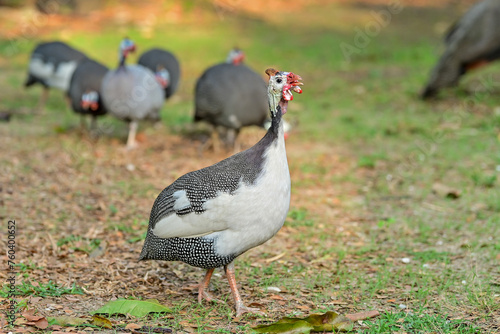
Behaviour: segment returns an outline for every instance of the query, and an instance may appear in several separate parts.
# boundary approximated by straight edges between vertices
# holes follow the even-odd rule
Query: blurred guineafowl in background
[[[433,70],[429,81],[422,94],[423,99],[434,97],[440,89],[457,85],[461,76],[465,74],[470,70],[486,64],[500,58],[500,0],[484,0],[475,5],[455,24],[450,29],[445,37],[446,50]]]
[[[227,149],[235,149],[235,142],[241,128],[247,126],[263,126],[268,116],[268,107],[266,85],[262,77],[246,66],[241,64],[245,54],[240,50],[235,49],[230,52],[226,63],[219,64],[208,68],[198,80],[195,89],[195,112],[194,121],[205,121],[213,126],[212,143],[214,150],[218,150],[216,131],[224,142]]]
[[[158,81],[164,89],[165,93],[165,99],[167,99],[175,93],[178,87],[180,76],[180,66],[178,60],[171,52],[156,48],[145,52],[141,55],[137,63],[147,68],[154,72]]]
[[[28,76],[23,86],[28,87],[38,83],[42,85],[44,89],[39,102],[38,108],[41,110],[44,108],[48,95],[49,88],[54,87],[66,92],[68,91],[70,84],[71,77],[79,62],[86,59],[86,55],[79,51],[62,42],[56,41],[52,42],[47,42],[38,44],[33,51],[28,66]]]
[[[288,101],[293,99],[292,90],[301,94],[301,78],[293,73],[269,69],[265,72],[269,75],[268,102],[268,111],[271,115],[272,123],[268,131],[258,143],[251,147],[211,166],[183,175],[160,193],[152,207],[146,238],[139,260],[149,260],[182,261],[196,267],[207,269],[205,277],[201,282],[198,289],[198,302],[213,300],[208,290],[210,280],[215,268],[224,266],[226,274],[233,297],[237,316],[247,312],[258,311],[245,306],[238,291],[234,271],[234,259],[248,250],[262,244],[273,237],[283,225],[290,205],[291,185],[286,153],[282,117],[287,111]],[[249,93],[254,91],[252,87],[248,87]]]
[[[129,132],[127,142],[127,148],[130,149],[136,147],[135,137],[138,125],[138,121],[147,119],[155,121],[159,120],[159,113],[164,101],[164,92],[162,87],[157,81],[153,72],[146,68],[140,65],[125,65],[126,58],[129,53],[135,51],[135,45],[130,39],[126,38],[120,43],[119,55],[120,59],[118,68],[107,73],[103,79],[101,87],[101,96],[107,111],[118,118],[129,122]]]
[[[100,91],[103,78],[109,70],[103,65],[91,59],[85,59],[79,63],[73,74],[70,83],[69,90],[67,94],[69,98],[72,109],[77,113],[82,114],[82,125],[84,121],[84,115],[91,115],[91,124],[90,129],[95,130],[97,117],[106,114],[106,109],[102,102]]]

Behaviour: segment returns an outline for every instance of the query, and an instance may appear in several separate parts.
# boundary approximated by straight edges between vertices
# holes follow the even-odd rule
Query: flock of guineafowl
[[[263,243],[273,237],[283,225],[290,205],[290,180],[285,147],[283,116],[294,92],[301,93],[302,78],[294,73],[269,69],[265,70],[270,79],[267,87],[260,76],[241,64],[244,55],[238,50],[232,50],[226,63],[210,67],[198,80],[195,90],[195,120],[208,121],[231,146],[242,126],[261,125],[270,117],[270,126],[261,140],[252,147],[208,167],[183,175],[160,193],[152,207],[146,239],[140,256],[141,260],[177,260],[208,270],[198,289],[198,302],[214,300],[208,290],[210,280],[215,268],[224,267],[233,297],[237,316],[258,310],[244,306],[236,285],[233,260],[246,251]],[[158,120],[163,101],[174,94],[179,84],[180,70],[176,57],[166,50],[154,49],[146,52],[140,57],[137,65],[125,65],[127,55],[135,50],[135,44],[126,37],[120,45],[118,69],[110,70],[76,50],[60,42],[43,43],[36,47],[30,60],[27,86],[40,82],[45,88],[41,101],[45,100],[48,87],[56,87],[66,92],[74,112],[92,116],[94,125],[96,117],[109,113],[130,123],[127,147],[134,147],[137,122],[146,119]],[[492,29],[491,23],[500,21],[500,0],[485,0],[477,4],[454,25],[446,37],[446,50],[433,71],[430,79],[422,94],[422,98],[434,97],[440,89],[457,84],[460,77],[470,69],[500,57],[500,29]]]
[[[60,41],[47,42],[39,44],[32,53],[28,68],[28,76],[24,86],[28,87],[36,83],[43,85],[44,89],[39,102],[39,108],[43,108],[47,99],[49,88],[57,88],[65,92],[72,109],[81,116],[84,124],[83,115],[91,115],[91,130],[95,130],[97,117],[108,113],[129,123],[129,133],[126,147],[130,149],[136,146],[135,137],[139,121],[148,119],[154,121],[159,120],[159,112],[165,100],[172,96],[178,88],[181,73],[179,62],[173,53],[164,49],[156,48],[146,51],[140,56],[136,65],[126,65],[127,54],[135,51],[136,46],[128,37],[120,43],[118,68],[111,70],[95,60],[89,58],[83,53]],[[268,107],[266,85],[261,76],[243,64],[244,54],[240,49],[232,49],[225,62],[208,68],[196,83],[195,110],[194,121],[205,121],[212,125],[228,149],[234,147],[236,137],[242,127],[251,125],[264,126],[268,115]],[[216,135],[212,144],[218,149],[219,139]]]

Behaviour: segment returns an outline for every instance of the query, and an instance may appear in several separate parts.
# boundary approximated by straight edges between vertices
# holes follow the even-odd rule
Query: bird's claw
[[[248,307],[241,303],[242,304],[237,304],[236,309],[236,317],[238,318],[244,314],[249,313],[259,315],[265,315],[265,312],[264,312],[257,308]]]
[[[213,297],[209,292],[205,291],[202,291],[204,292],[198,294],[198,302],[201,306],[203,299],[207,301],[208,302],[224,303],[224,302],[220,300]]]

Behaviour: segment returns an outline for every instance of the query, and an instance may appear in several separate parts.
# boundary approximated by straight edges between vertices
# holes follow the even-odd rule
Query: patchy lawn
[[[316,2],[309,6],[288,9],[284,18],[271,18],[224,7],[214,14],[210,2],[206,8],[172,7],[157,15],[148,29],[125,9],[104,12],[124,19],[93,25],[80,18],[55,17],[27,39],[11,26],[14,37],[4,36],[0,43],[0,50],[8,50],[15,42],[16,52],[0,56],[0,110],[12,113],[12,121],[0,124],[0,212],[5,233],[10,219],[17,222],[15,265],[18,313],[14,333],[37,331],[26,312],[46,318],[66,316],[91,320],[91,313],[113,299],[155,299],[174,311],[141,318],[110,316],[114,328],[105,330],[93,325],[68,326],[49,324],[52,331],[109,332],[136,331],[142,327],[170,328],[177,332],[248,332],[252,326],[288,317],[333,311],[343,314],[377,310],[382,314],[377,318],[356,322],[353,333],[494,333],[500,331],[500,97],[500,66],[494,65],[467,76],[458,89],[446,91],[433,103],[423,103],[416,98],[437,58],[442,28],[452,23],[446,8],[406,7],[348,63],[338,47],[342,42],[354,44],[355,29],[372,20],[371,11],[385,8],[379,5],[351,6],[327,2]],[[179,262],[138,262],[151,207],[159,192],[182,174],[222,160],[228,153],[199,152],[201,134],[191,126],[193,84],[205,68],[225,58],[226,51],[236,44],[246,51],[249,66],[260,71],[270,66],[299,73],[304,79],[304,94],[295,97],[285,117],[295,125],[286,144],[293,187],[291,209],[284,227],[271,241],[240,256],[235,262],[237,278],[244,301],[266,312],[266,316],[247,315],[235,320],[228,284],[220,269],[211,280],[214,295],[228,303],[197,305],[197,285],[205,271]],[[184,72],[180,92],[164,105],[160,127],[141,123],[138,150],[123,151],[127,126],[107,116],[100,120],[101,137],[96,140],[78,129],[79,119],[66,106],[60,92],[52,91],[45,114],[33,113],[41,89],[21,90],[30,49],[39,39],[63,39],[113,67],[120,38],[127,33],[143,50],[152,45],[163,45],[178,55]],[[241,136],[243,147],[251,147],[264,133],[263,129],[245,129]],[[8,247],[0,277],[4,282],[0,300],[8,305]],[[12,11],[13,18],[29,18],[24,10]],[[149,5],[143,7],[144,17],[157,7]],[[3,313],[0,324],[8,331]]]

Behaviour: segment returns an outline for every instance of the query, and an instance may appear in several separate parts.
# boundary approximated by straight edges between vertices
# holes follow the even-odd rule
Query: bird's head
[[[237,48],[233,48],[229,53],[226,59],[226,63],[227,63],[235,65],[239,65],[244,62],[243,61],[245,57],[245,55],[243,51]]]
[[[302,89],[299,87],[304,84],[301,82],[302,78],[298,75],[291,72],[278,71],[272,68],[265,70],[269,77],[268,91],[268,95],[271,111],[274,117],[279,107],[281,114],[285,114],[287,110],[288,101],[293,100],[292,90],[297,93],[302,93]]]
[[[136,48],[136,46],[134,42],[127,37],[125,37],[120,44],[119,53],[120,51],[120,59],[122,59],[124,60],[130,52],[135,52]]]
[[[170,75],[167,69],[166,69],[162,66],[158,66],[156,71],[155,74],[156,79],[161,86],[165,89],[169,84],[170,82]]]
[[[87,91],[82,95],[80,104],[83,109],[85,110],[89,110],[96,111],[99,107],[99,94],[95,91]]]

